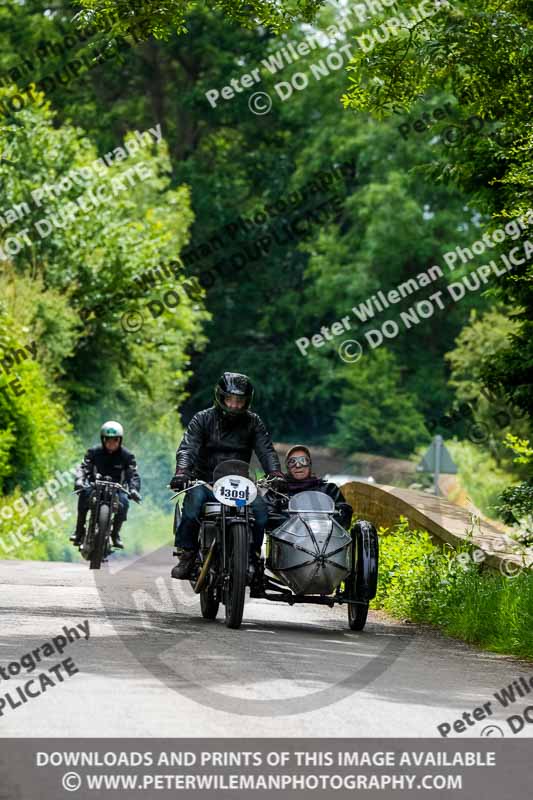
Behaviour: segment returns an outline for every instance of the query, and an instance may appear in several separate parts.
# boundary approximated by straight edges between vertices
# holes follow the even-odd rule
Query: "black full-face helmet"
[[[246,375],[237,373],[225,372],[218,381],[215,387],[215,403],[222,413],[231,417],[236,417],[245,414],[249,409],[252,402],[254,391],[252,383]],[[226,406],[226,398],[231,395],[241,397],[246,401],[241,409],[231,409]]]

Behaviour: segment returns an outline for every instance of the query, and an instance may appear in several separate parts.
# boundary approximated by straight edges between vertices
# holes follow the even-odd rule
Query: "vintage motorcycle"
[[[333,607],[335,603],[347,605],[350,630],[362,630],[366,624],[369,602],[376,595],[379,551],[376,529],[370,522],[358,520],[349,534],[337,521],[334,501],[326,494],[314,491],[302,492],[289,500],[273,490],[267,478],[254,483],[250,480],[248,463],[233,460],[220,463],[214,473],[213,486],[197,480],[173,497],[178,496],[198,485],[210,486],[215,496],[215,501],[206,503],[200,519],[199,550],[190,585],[199,596],[203,618],[216,619],[221,602],[225,607],[225,624],[231,628],[239,628],[243,618],[246,585],[252,586],[252,596],[276,602],[321,604]],[[274,494],[288,502],[286,512],[278,508],[269,517],[266,540],[266,558],[255,564],[250,556],[252,537],[251,525],[253,518],[249,507],[256,497],[258,489]],[[175,529],[180,522],[180,509],[176,503]]]
[[[125,492],[129,498],[133,498],[127,488],[116,482],[111,477],[98,474],[93,484],[94,490],[91,496],[85,535],[79,549],[82,556],[85,560],[89,561],[91,570],[100,568],[112,551],[111,534],[119,508],[119,491]],[[141,502],[137,498],[136,502]]]

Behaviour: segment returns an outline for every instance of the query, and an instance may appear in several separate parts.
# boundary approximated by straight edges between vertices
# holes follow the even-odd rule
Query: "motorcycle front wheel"
[[[220,603],[216,596],[216,590],[208,587],[200,592],[200,603],[202,615],[204,619],[214,620],[217,616]]]
[[[248,563],[248,530],[246,524],[236,523],[230,529],[231,542],[230,567],[230,574],[225,587],[225,623],[228,628],[239,628],[241,624],[244,610],[246,582]]]
[[[101,564],[104,557],[104,550],[110,519],[110,509],[108,505],[102,504],[98,510],[98,515],[94,540],[94,547],[90,559],[90,569],[100,569]]]

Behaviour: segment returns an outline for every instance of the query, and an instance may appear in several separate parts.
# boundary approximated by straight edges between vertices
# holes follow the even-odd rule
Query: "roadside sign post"
[[[434,484],[434,493],[437,497],[439,494],[439,482],[441,466],[441,455],[443,440],[441,435],[436,435],[434,440],[435,446],[435,461]]]
[[[417,468],[420,471],[432,472],[434,475],[434,495],[439,496],[439,480],[441,474],[456,474],[458,469],[444,443],[441,435],[436,435],[430,447],[423,457]]]

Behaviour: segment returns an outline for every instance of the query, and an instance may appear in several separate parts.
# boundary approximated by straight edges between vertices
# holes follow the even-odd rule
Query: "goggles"
[[[311,465],[311,461],[307,456],[303,455],[303,456],[292,457],[288,459],[287,464],[288,468],[301,467],[306,467]]]

